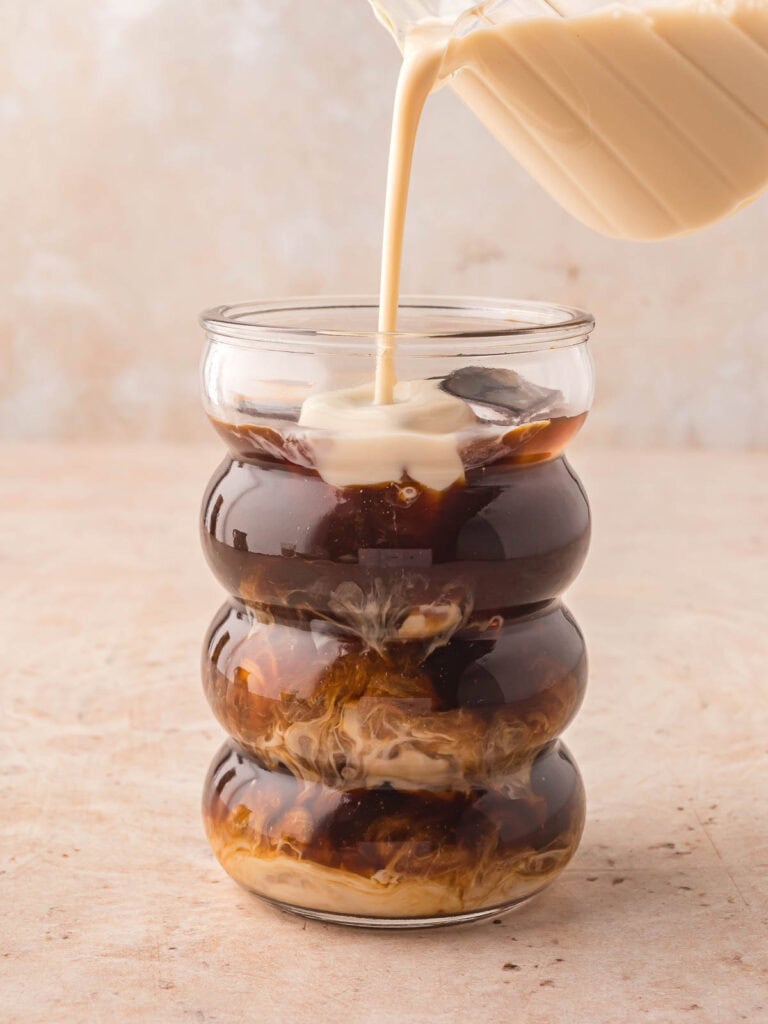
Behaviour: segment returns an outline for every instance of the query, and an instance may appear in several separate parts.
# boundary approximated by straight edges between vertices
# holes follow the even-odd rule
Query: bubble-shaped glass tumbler
[[[449,439],[459,458],[457,479],[436,490],[408,462],[424,438],[406,439],[399,478],[353,486],[324,479],[334,433],[298,423],[306,397],[371,381],[376,355],[376,302],[358,299],[309,299],[211,309],[202,319],[208,337],[202,376],[206,411],[228,450],[211,479],[202,508],[202,541],[209,564],[229,595],[210,626],[203,656],[204,691],[229,738],[214,758],[203,792],[207,836],[224,869],[241,885],[282,908],[325,920],[376,927],[418,927],[482,919],[511,908],[549,884],[564,868],[579,844],[586,809],[579,771],[559,736],[577,711],[586,685],[587,659],[582,633],[560,596],[581,569],[589,543],[590,513],[583,487],[562,453],[587,416],[594,390],[587,340],[594,321],[577,310],[535,303],[431,299],[403,300],[397,347],[399,380],[428,380],[469,403],[473,421]],[[377,442],[367,439],[368,478],[376,476]]]

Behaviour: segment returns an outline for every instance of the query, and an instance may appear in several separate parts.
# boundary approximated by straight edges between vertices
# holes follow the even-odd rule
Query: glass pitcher
[[[732,213],[758,197],[768,185],[768,0],[736,0],[728,5],[681,5],[673,0],[654,6],[569,1],[567,9],[560,0],[557,8],[543,0],[499,0],[471,6],[462,0],[372,0],[376,13],[401,46],[427,23],[440,34],[445,46],[437,84],[447,83],[521,164],[568,212],[602,234],[637,240],[652,240],[690,233]]]

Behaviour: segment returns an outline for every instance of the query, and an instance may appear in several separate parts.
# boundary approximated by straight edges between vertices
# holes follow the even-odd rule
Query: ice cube
[[[532,383],[513,370],[469,366],[458,369],[447,376],[439,385],[443,390],[469,403],[477,416],[483,421],[514,426],[565,415],[565,404],[562,392]]]

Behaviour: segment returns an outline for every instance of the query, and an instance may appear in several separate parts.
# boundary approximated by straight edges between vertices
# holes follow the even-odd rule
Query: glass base
[[[306,918],[336,925],[379,930],[411,930],[452,926],[480,922],[507,914],[535,898],[542,890],[540,889],[517,900],[497,907],[481,909],[464,913],[429,917],[407,918],[384,918],[349,915],[298,907],[257,894],[258,898],[279,910]]]

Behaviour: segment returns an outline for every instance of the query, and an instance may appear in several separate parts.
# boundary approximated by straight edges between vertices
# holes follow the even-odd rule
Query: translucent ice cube
[[[443,390],[469,403],[477,416],[483,421],[514,426],[565,415],[565,404],[563,394],[558,390],[549,389],[528,381],[515,371],[498,368],[468,366],[456,370],[443,380],[440,385]]]

